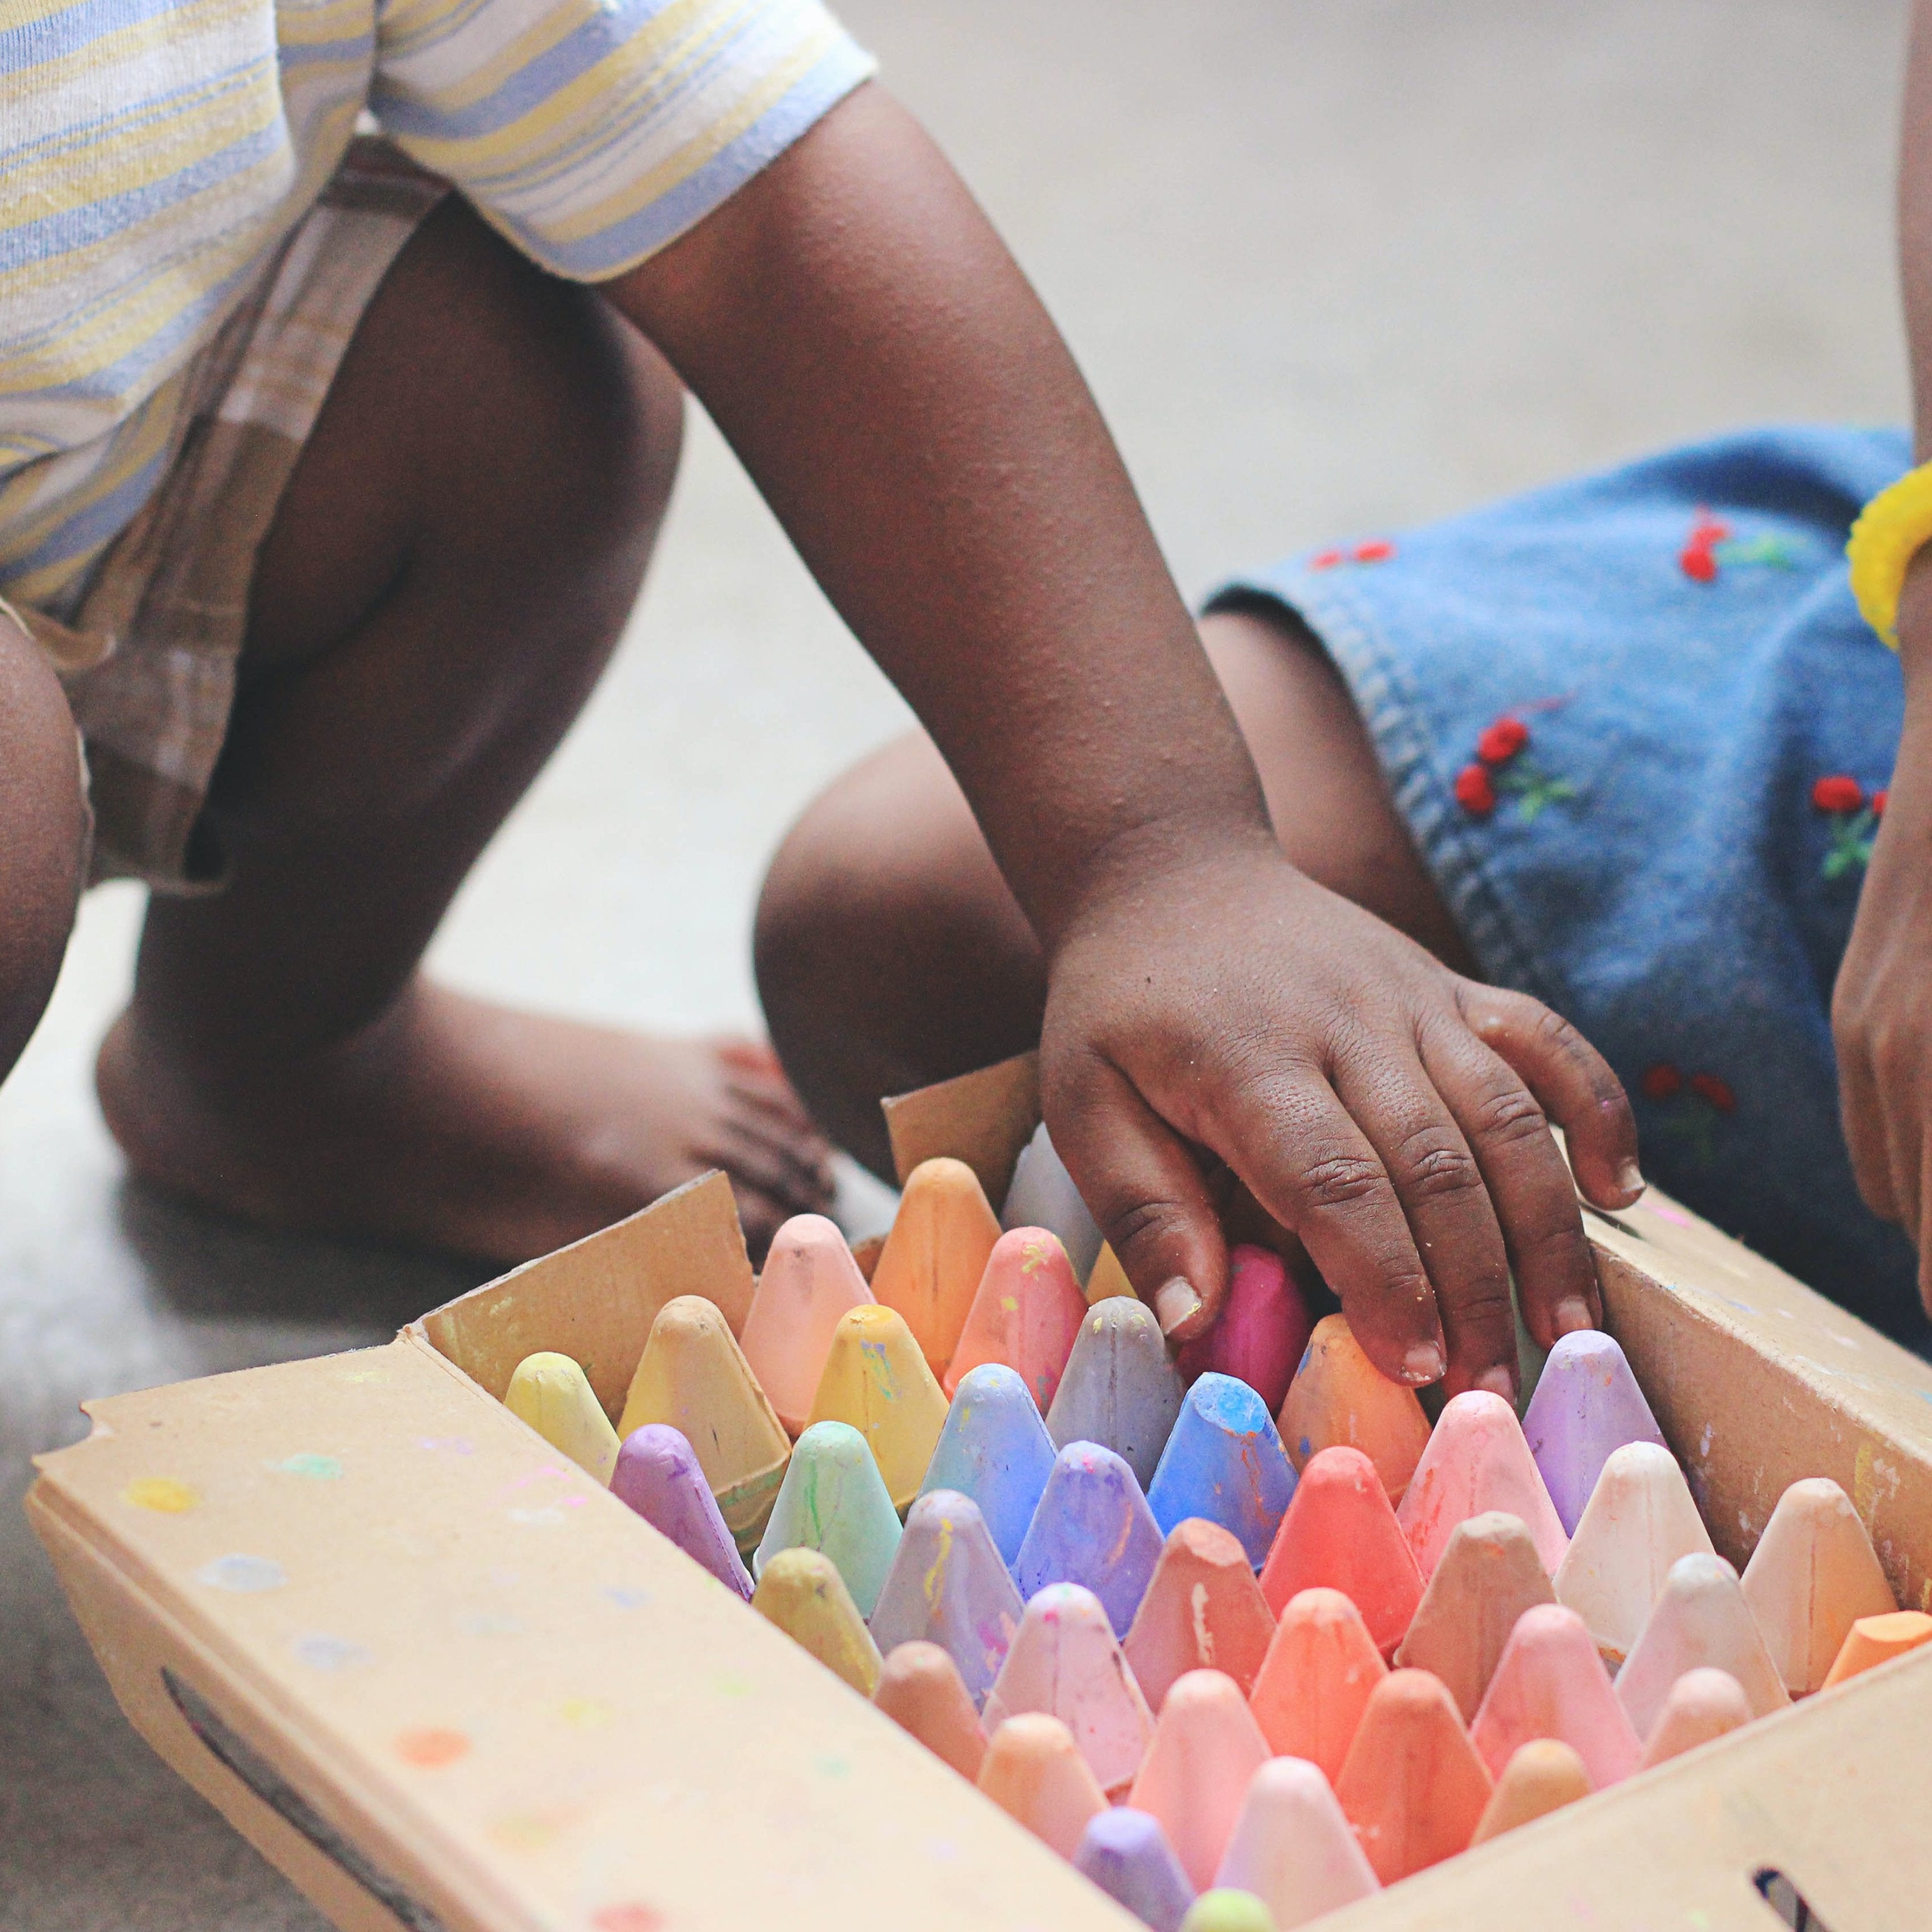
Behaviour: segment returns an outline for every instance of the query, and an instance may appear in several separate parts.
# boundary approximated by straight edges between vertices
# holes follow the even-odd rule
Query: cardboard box
[[[1129,1932],[1134,1922],[511,1416],[498,1400],[518,1359],[538,1347],[576,1356],[614,1416],[656,1309],[676,1294],[704,1293],[740,1324],[753,1284],[727,1182],[712,1174],[613,1228],[459,1298],[380,1348],[214,1378],[88,1404],[92,1436],[43,1459],[28,1510],[124,1711],[153,1746],[346,1932]],[[1932,1849],[1922,1795],[1932,1784],[1932,1651],[1922,1652],[1414,1879],[1328,1922],[1339,1931],[1774,1932],[1780,1918],[1844,1932],[1919,1932],[1932,1922]],[[1741,1563],[1790,1480],[1828,1474],[1856,1498],[1903,1604],[1932,1606],[1932,1369],[1659,1196],[1620,1217],[1589,1214],[1609,1314],[1728,1557]],[[1037,1114],[1036,1079],[1026,1058],[887,1104],[900,1168],[943,1150],[971,1160],[997,1201]]]

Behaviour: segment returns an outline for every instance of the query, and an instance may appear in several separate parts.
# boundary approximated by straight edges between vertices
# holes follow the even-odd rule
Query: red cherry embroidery
[[[1310,568],[1318,570],[1326,570],[1334,568],[1344,560],[1344,553],[1338,549],[1329,549],[1317,554],[1310,560]]]
[[[1822,776],[1814,783],[1811,794],[1813,804],[1819,809],[1829,812],[1857,812],[1865,802],[1863,789],[1856,778],[1842,773]]]
[[[1712,518],[1708,512],[1700,508],[1678,562],[1684,574],[1696,582],[1707,583],[1714,580],[1718,574],[1717,546],[1730,536],[1730,526],[1721,520]]]
[[[1684,1077],[1680,1069],[1672,1063],[1664,1062],[1654,1064],[1642,1074],[1640,1084],[1643,1095],[1653,1100],[1665,1101],[1676,1096],[1684,1088]]]
[[[1875,817],[1882,818],[1886,811],[1888,795],[1888,788],[1881,788],[1873,793],[1870,802],[1871,809]]]
[[[1497,802],[1497,794],[1490,772],[1481,763],[1472,763],[1462,769],[1454,780],[1454,793],[1459,804],[1472,815],[1485,818],[1494,812]]]
[[[1693,1075],[1689,1083],[1692,1090],[1721,1114],[1735,1111],[1736,1102],[1734,1093],[1725,1081],[1716,1076],[1707,1072]]]
[[[1506,715],[1496,719],[1479,735],[1476,748],[1478,758],[1484,764],[1492,766],[1504,764],[1522,749],[1529,740],[1528,728],[1520,719]]]
[[[1395,554],[1395,547],[1393,542],[1385,540],[1372,540],[1358,545],[1353,554],[1354,560],[1358,563],[1370,564],[1387,560]]]

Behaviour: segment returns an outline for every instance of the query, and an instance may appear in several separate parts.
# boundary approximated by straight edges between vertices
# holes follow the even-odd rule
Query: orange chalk
[[[1855,1623],[1860,1618],[1891,1614],[1898,1606],[1864,1525],[1843,1489],[1826,1478],[1795,1482],[1784,1492],[1742,1576],[1742,1592],[1788,1690],[1798,1696],[1821,1688]]]
[[[898,1646],[884,1658],[874,1699],[878,1708],[968,1780],[976,1780],[986,1754],[986,1742],[970,1696],[950,1654],[938,1644],[915,1640]]]
[[[1022,1226],[1002,1234],[992,1252],[943,1382],[949,1398],[956,1393],[963,1376],[985,1363],[998,1363],[1012,1367],[1022,1376],[1042,1415],[1051,1405],[1088,1308],[1068,1256],[1057,1237],[1045,1228]]]
[[[943,1373],[956,1348],[981,1279],[1001,1230],[974,1172],[962,1161],[941,1157],[922,1162],[908,1177],[898,1212],[870,1282],[873,1298],[902,1315],[935,1376]]]
[[[894,1507],[902,1516],[917,1496],[946,1418],[946,1400],[903,1319],[896,1310],[875,1304],[851,1308],[839,1318],[807,1425],[830,1420],[847,1423],[866,1438]]]
[[[804,1430],[839,1317],[848,1309],[874,1300],[839,1228],[826,1216],[806,1214],[790,1218],[778,1229],[756,1286],[740,1337],[744,1355],[785,1428],[794,1438]]]
[[[1459,1524],[1453,1532],[1394,1660],[1398,1666],[1429,1670],[1446,1684],[1466,1722],[1472,1722],[1520,1616],[1533,1606],[1555,1601],[1553,1592],[1526,1529],[1518,1519],[1501,1512],[1487,1512]]]
[[[1371,1696],[1336,1787],[1336,1796],[1382,1884],[1390,1885],[1466,1849],[1491,1796],[1491,1780],[1443,1684],[1426,1671],[1397,1670],[1385,1678]]]
[[[1399,1508],[1397,1516],[1425,1580],[1432,1573],[1456,1524],[1484,1511],[1501,1510],[1518,1517],[1528,1529],[1546,1572],[1553,1575],[1568,1547],[1568,1540],[1512,1406],[1504,1397],[1482,1390],[1470,1390],[1451,1399],[1443,1410]]]
[[[1300,1591],[1319,1586],[1340,1589],[1356,1605],[1378,1648],[1387,1658],[1403,1638],[1422,1596],[1423,1579],[1371,1460],[1360,1450],[1340,1445],[1318,1452],[1304,1469],[1261,1572],[1262,1594],[1277,1613]]]
[[[1138,1299],[1120,1262],[1110,1246],[1103,1243],[1086,1284],[1085,1294],[1089,1306],[1114,1298]]]
[[[977,1779],[979,1789],[1015,1820],[1066,1859],[1072,1859],[1088,1822],[1106,1809],[1106,1800],[1064,1723],[1045,1713],[1029,1712],[1009,1718],[998,1727],[988,1743]]]
[[[1742,1688],[1728,1672],[1712,1666],[1701,1666],[1684,1673],[1672,1687],[1646,1744],[1639,1768],[1647,1769],[1736,1730],[1750,1720],[1752,1712]]]
[[[718,1306],[700,1296],[680,1296],[666,1303],[656,1317],[628,1391],[618,1433],[626,1441],[647,1424],[665,1424],[679,1430],[691,1444],[742,1556],[755,1550],[777,1496],[790,1456],[790,1440]]]
[[[1856,1622],[1822,1688],[1832,1688],[1932,1641],[1932,1617],[1920,1612],[1895,1611]]]
[[[1198,1891],[1211,1888],[1252,1778],[1268,1757],[1268,1747],[1239,1689],[1224,1672],[1206,1669],[1186,1672],[1172,1685],[1127,1802],[1158,1820],[1190,1880]]]
[[[1356,1340],[1345,1316],[1336,1313],[1317,1323],[1280,1412],[1280,1432],[1298,1474],[1320,1450],[1345,1445],[1362,1450],[1373,1462],[1391,1504],[1399,1504],[1430,1438],[1430,1426],[1414,1390],[1387,1379],[1376,1369]]]
[[[1180,1522],[1168,1536],[1123,1647],[1150,1706],[1158,1713],[1173,1682],[1186,1671],[1205,1668],[1225,1671],[1246,1695],[1251,1690],[1275,1630],[1276,1620],[1261,1592],[1240,1542],[1228,1530],[1198,1517]]]
[[[1250,1705],[1274,1754],[1309,1760],[1332,1782],[1338,1778],[1371,1694],[1388,1675],[1388,1668],[1354,1604],[1338,1590],[1316,1588],[1298,1593],[1287,1604],[1255,1683]]]
[[[1471,1841],[1478,1845],[1590,1795],[1593,1787],[1581,1756],[1570,1745],[1555,1738],[1535,1738],[1523,1743],[1511,1754]]]
[[[1641,1746],[1585,1624],[1576,1612],[1553,1603],[1530,1607],[1517,1621],[1472,1728],[1472,1740],[1492,1776],[1499,1777],[1519,1747],[1534,1738],[1558,1738],[1577,1750],[1597,1790],[1618,1782],[1637,1768]]]

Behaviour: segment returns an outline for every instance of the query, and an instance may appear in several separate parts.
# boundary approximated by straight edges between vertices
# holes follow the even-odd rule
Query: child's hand
[[[1042,1066],[1046,1114],[1059,1147],[1131,1277],[1170,1332],[1191,1336],[1213,1320],[1225,1282],[1225,1254],[1206,1180],[1190,1144],[1225,1160],[1270,1212],[1300,1235],[1384,1372],[1420,1384],[1448,1371],[1451,1393],[1475,1384],[1513,1394],[1516,1350],[1509,1276],[1514,1268],[1528,1326],[1540,1344],[1600,1321],[1596,1280],[1569,1174],[1545,1124],[1546,1113],[1564,1126],[1584,1192],[1605,1208],[1626,1205],[1640,1191],[1634,1120],[1618,1082],[1581,1035],[1534,1000],[1462,980],[1402,935],[1294,871],[1270,841],[1138,870],[1070,921],[1053,959]]]
[[[1932,1310],[1932,564],[1922,552],[1900,602],[1899,632],[1906,679],[1906,715],[1894,772],[1832,1004],[1844,1129],[1860,1192],[1874,1214],[1901,1224],[1919,1249],[1921,1296]]]

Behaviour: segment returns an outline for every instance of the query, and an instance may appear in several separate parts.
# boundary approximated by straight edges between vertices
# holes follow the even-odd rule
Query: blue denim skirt
[[[1843,550],[1853,516],[1910,463],[1909,439],[1893,430],[1777,427],[1714,440],[1406,532],[1367,532],[1225,586],[1209,608],[1286,605],[1318,636],[1348,682],[1409,831],[1486,979],[1535,995],[1576,1023],[1612,1063],[1634,1098],[1647,1175],[1690,1207],[1887,1332],[1921,1348],[1930,1340],[1910,1243],[1859,1201],[1840,1126],[1828,1005],[1900,739],[1903,692],[1898,662],[1862,622],[1850,592]]]

